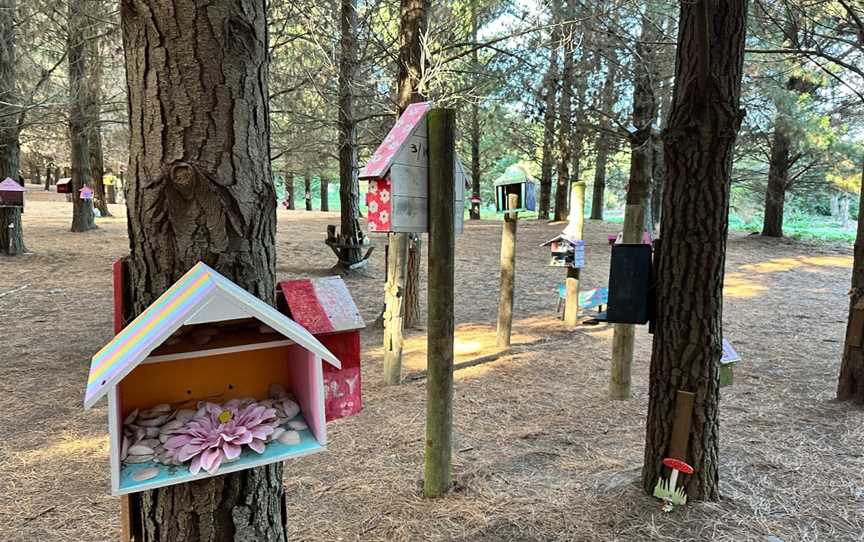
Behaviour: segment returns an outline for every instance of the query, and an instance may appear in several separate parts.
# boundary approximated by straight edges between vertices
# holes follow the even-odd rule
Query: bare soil
[[[723,332],[743,357],[732,386],[721,391],[721,502],[693,503],[669,515],[637,486],[643,448],[651,338],[644,326],[638,328],[632,400],[614,403],[607,398],[612,330],[607,324],[568,331],[555,316],[555,284],[563,279],[563,269],[547,267],[547,253],[537,245],[559,232],[562,226],[527,220],[519,224],[517,277],[513,350],[501,354],[494,347],[500,222],[468,223],[456,242],[456,362],[480,359],[486,362],[455,372],[455,490],[445,498],[429,501],[421,496],[425,403],[424,380],[410,380],[398,387],[381,386],[381,331],[370,325],[363,335],[364,410],[360,415],[330,424],[330,452],[289,462],[285,467],[292,540],[617,541],[671,540],[762,541],[771,534],[785,541],[864,541],[864,409],[833,401],[844,331],[851,263],[851,247],[815,245],[732,234],[728,249]],[[115,217],[96,219],[100,229],[82,234],[70,233],[71,207],[60,195],[31,190],[24,216],[25,241],[32,254],[0,261],[0,541],[115,541],[119,533],[118,499],[110,497],[105,405],[84,412],[82,401],[89,359],[112,335],[111,262],[128,252],[123,206],[112,206]],[[336,214],[279,210],[278,275],[283,278],[328,275],[335,259],[323,242],[327,224],[339,222]],[[377,248],[369,269],[345,279],[369,324],[380,314],[383,295],[383,248]],[[589,222],[583,287],[605,285],[610,250],[605,237],[619,230],[616,224]],[[425,367],[425,330],[410,331],[404,375],[416,373]]]

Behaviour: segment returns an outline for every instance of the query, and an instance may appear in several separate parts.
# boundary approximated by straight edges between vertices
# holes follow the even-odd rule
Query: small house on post
[[[339,369],[340,361],[302,326],[204,264],[199,262],[92,358],[84,404],[87,409],[107,395],[112,491],[116,496],[251,468],[325,450],[326,443],[325,398],[322,361]]]
[[[562,233],[546,242],[540,246],[549,246],[551,251],[550,266],[558,267],[583,268],[585,263],[585,244],[584,240],[578,239],[574,239]]]
[[[518,196],[516,211],[536,211],[536,184],[519,165],[513,164],[506,169],[503,175],[496,179],[494,183],[496,203],[496,209],[498,213],[503,213],[508,211],[508,201],[509,195],[514,194]]]
[[[407,107],[359,175],[359,179],[370,181],[366,197],[368,228],[370,232],[419,233],[428,232],[428,143],[426,115],[432,109],[432,102],[413,103]],[[464,215],[464,197],[467,178],[459,157],[454,155],[455,208],[454,225],[456,233],[463,231]]]
[[[343,280],[337,276],[319,278],[288,280],[279,283],[278,306],[280,310],[306,329],[341,361],[341,369],[325,363],[323,367],[323,376],[325,392],[325,413],[327,421],[358,414],[362,408],[360,350],[360,330],[366,326]]]
[[[71,182],[71,178],[63,178],[58,180],[55,186],[57,193],[71,194],[71,189],[72,185]]]

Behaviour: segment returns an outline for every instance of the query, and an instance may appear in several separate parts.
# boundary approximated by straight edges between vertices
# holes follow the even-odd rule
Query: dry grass
[[[546,253],[536,246],[561,228],[538,222],[520,223],[514,349],[495,358],[494,336],[499,223],[468,224],[457,246],[457,363],[485,357],[495,360],[456,372],[454,469],[457,485],[450,497],[429,501],[420,496],[426,394],[423,379],[390,388],[381,387],[380,330],[368,329],[363,334],[365,410],[358,416],[332,423],[330,452],[286,464],[292,540],[441,540],[474,541],[593,540],[764,541],[769,533],[788,541],[864,540],[864,410],[832,401],[843,336],[851,250],[737,236],[729,242],[724,332],[744,358],[733,387],[721,391],[721,503],[694,503],[668,516],[636,486],[642,459],[650,337],[644,328],[638,329],[633,400],[613,403],[606,396],[612,331],[605,325],[568,331],[554,317],[554,287],[563,271],[546,267]],[[101,219],[100,230],[84,234],[68,233],[70,207],[56,195],[32,194],[25,215],[25,239],[33,255],[0,261],[0,311],[3,325],[0,353],[0,540],[99,541],[117,538],[117,501],[109,496],[104,406],[85,413],[82,398],[89,358],[111,335],[110,262],[128,250],[124,218]],[[279,211],[279,277],[327,274],[333,257],[323,242],[326,223],[336,222],[336,215]],[[378,249],[369,271],[346,279],[368,322],[374,320],[382,305],[383,251]],[[585,286],[603,285],[608,266],[607,234],[616,231],[616,225],[589,223]],[[410,332],[404,374],[423,371],[425,355],[424,330]]]

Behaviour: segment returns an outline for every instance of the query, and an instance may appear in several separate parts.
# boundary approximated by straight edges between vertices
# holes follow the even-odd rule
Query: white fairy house
[[[325,396],[321,363],[340,368],[340,361],[303,327],[201,262],[197,264],[93,356],[85,396],[85,409],[107,395],[112,491],[116,496],[250,468],[323,451],[326,445]]]

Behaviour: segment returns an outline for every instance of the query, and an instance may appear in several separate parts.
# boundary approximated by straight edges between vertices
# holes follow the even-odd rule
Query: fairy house
[[[584,267],[585,255],[585,244],[583,240],[579,239],[573,239],[562,233],[546,242],[540,245],[550,247],[551,256],[549,265],[555,267],[563,267],[580,268]]]
[[[504,173],[493,182],[496,200],[496,210],[500,213],[505,212],[509,210],[509,197],[512,193],[517,196],[517,203],[515,211],[536,211],[536,183],[525,172],[519,165],[513,164],[506,169]]]
[[[341,363],[334,354],[302,326],[201,262],[197,264],[93,356],[86,388],[84,406],[89,409],[107,395],[112,491],[116,496],[250,468],[323,451],[326,445],[325,398],[322,361],[338,369]],[[230,403],[254,401],[284,406],[280,413],[291,426],[291,439],[269,440],[287,429],[274,426],[255,437],[262,440],[243,446],[226,447],[224,461],[214,470],[211,454],[190,467],[177,462],[159,461],[157,449],[170,447],[174,432],[191,418],[201,418],[203,404],[226,405],[225,412],[217,412],[219,423],[231,421]],[[294,404],[294,411],[288,413],[288,404]]]
[[[368,228],[370,232],[400,232],[419,233],[428,232],[428,144],[426,114],[432,109],[432,102],[420,102],[407,107],[359,175],[359,180],[368,180],[369,184],[366,196]],[[462,232],[464,219],[464,196],[467,177],[458,156],[454,156],[455,207],[454,212],[454,226],[456,232]]]
[[[56,186],[56,193],[70,194],[72,191],[72,187],[71,178],[62,178],[57,181]]]
[[[25,189],[14,180],[10,178],[7,178],[0,183],[0,207],[10,207],[23,208],[24,204],[24,197]]]
[[[279,283],[279,309],[305,328],[341,361],[341,369],[324,363],[323,374],[325,393],[325,413],[327,421],[357,414],[362,408],[360,353],[360,330],[366,326],[343,280],[337,276],[319,278],[288,280]]]

